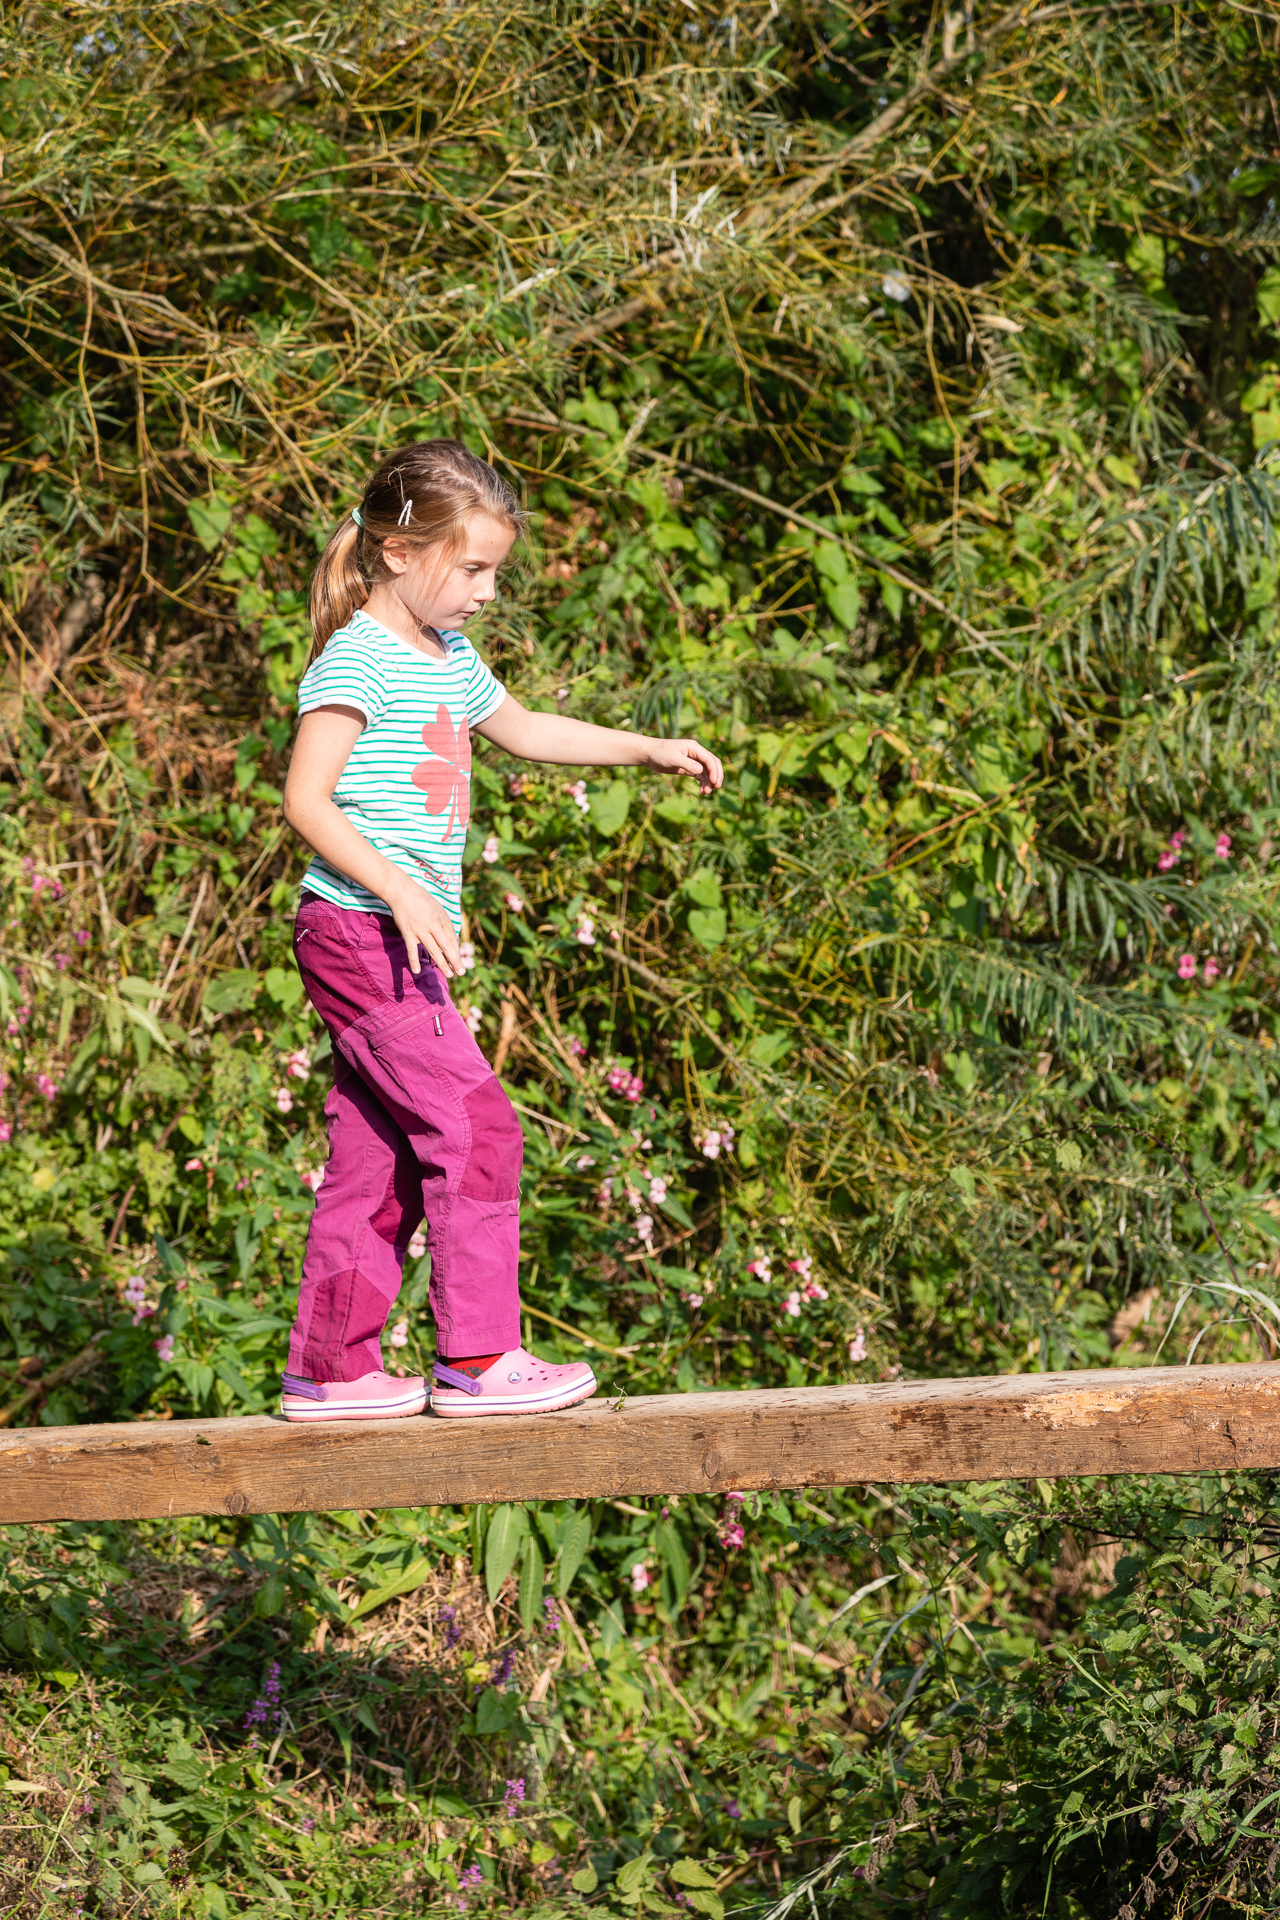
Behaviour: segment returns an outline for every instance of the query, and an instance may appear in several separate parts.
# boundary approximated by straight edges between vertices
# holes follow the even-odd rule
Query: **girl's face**
[[[507,524],[480,513],[470,521],[460,555],[443,570],[440,549],[408,547],[394,540],[383,543],[382,559],[393,578],[391,590],[419,625],[439,632],[461,628],[496,597],[496,575],[514,544],[515,533]]]

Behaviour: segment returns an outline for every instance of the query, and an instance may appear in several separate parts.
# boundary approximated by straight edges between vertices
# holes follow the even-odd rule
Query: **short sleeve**
[[[466,718],[471,727],[477,726],[495,712],[506,697],[506,689],[476,652],[469,648],[469,668],[464,695]]]
[[[367,724],[374,725],[386,707],[388,694],[386,664],[378,649],[355,635],[334,635],[304,675],[298,694],[298,710],[302,715],[323,706],[340,705],[354,707],[365,716]]]

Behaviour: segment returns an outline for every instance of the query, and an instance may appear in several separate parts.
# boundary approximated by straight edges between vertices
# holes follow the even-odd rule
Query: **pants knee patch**
[[[385,1242],[398,1250],[405,1247],[424,1217],[421,1177],[421,1169],[416,1162],[397,1158],[383,1197],[377,1209],[370,1218],[370,1228]]]
[[[467,1097],[464,1103],[470,1120],[472,1135],[470,1151],[458,1192],[463,1197],[492,1201],[508,1201],[518,1198],[523,1156],[523,1138],[519,1122],[509,1100],[495,1077]]]

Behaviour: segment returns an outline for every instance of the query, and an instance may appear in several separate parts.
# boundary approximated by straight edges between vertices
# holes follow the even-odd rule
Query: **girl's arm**
[[[645,766],[653,770],[696,777],[705,795],[723,785],[723,768],[719,759],[694,739],[671,740],[598,726],[561,715],[526,710],[509,694],[495,712],[473,729],[515,757],[552,764],[578,766]]]
[[[458,937],[445,911],[430,894],[369,844],[331,798],[366,720],[356,708],[338,705],[315,709],[301,718],[286,783],[282,810],[291,827],[332,866],[389,905],[395,923],[405,941],[411,972],[418,974],[420,945],[448,979],[462,973]]]

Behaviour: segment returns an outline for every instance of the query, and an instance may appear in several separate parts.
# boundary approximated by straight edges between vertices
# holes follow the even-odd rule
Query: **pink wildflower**
[[[425,1256],[426,1250],[426,1241],[421,1228],[417,1228],[410,1240],[407,1251],[409,1257],[416,1260]]]
[[[54,954],[55,966],[59,972],[64,972],[72,963],[72,956],[64,952],[59,951]]]
[[[699,1308],[703,1302],[704,1295],[697,1293],[690,1293],[684,1296],[688,1306],[694,1309]]]
[[[79,947],[84,948],[89,942],[91,937],[90,932],[86,929],[78,929],[73,931],[72,938]]]
[[[509,793],[512,798],[523,798],[526,790],[526,782],[524,774],[513,774],[508,777]]]
[[[1189,980],[1195,977],[1198,969],[1195,957],[1189,953],[1184,953],[1178,962],[1177,973],[1178,977],[1183,980]]]
[[[1160,853],[1157,860],[1157,871],[1162,872],[1168,871],[1177,864],[1179,856],[1176,852],[1165,850]]]
[[[581,1172],[595,1165],[594,1157],[590,1155],[585,1154],[578,1157],[575,1162],[575,1169]]]
[[[642,1096],[644,1085],[642,1078],[638,1075],[631,1075],[625,1090],[625,1098],[632,1104],[638,1103]]]
[[[468,1010],[465,1017],[467,1026],[473,1035],[478,1032],[483,1022],[483,1012],[479,1006],[473,1004]]]
[[[650,1182],[649,1197],[652,1203],[661,1205],[667,1197],[668,1187],[666,1180],[659,1176],[652,1178]]]
[[[714,1161],[719,1157],[722,1144],[721,1135],[718,1130],[712,1129],[703,1136],[700,1142],[701,1150],[705,1157]]]
[[[299,1176],[302,1184],[310,1189],[313,1193],[317,1193],[323,1184],[325,1177],[324,1168],[317,1168],[302,1172]]]
[[[189,1159],[184,1165],[184,1171],[204,1171],[202,1159],[194,1157]]]
[[[459,949],[461,962],[461,969],[463,973],[472,970],[476,964],[476,951],[474,943],[468,940],[460,941]]]
[[[133,1325],[137,1326],[143,1323],[147,1318],[154,1317],[157,1311],[155,1306],[144,1301],[137,1309],[133,1316]]]
[[[638,1596],[646,1590],[651,1583],[651,1574],[649,1568],[642,1562],[633,1567],[630,1574],[631,1587],[633,1594]]]
[[[1231,836],[1224,831],[1218,835],[1215,846],[1216,857],[1225,860],[1230,858],[1232,841]]]
[[[1169,845],[1176,853],[1180,851],[1187,837],[1187,831],[1184,829],[1177,831],[1171,835]]]
[[[407,1319],[400,1319],[392,1328],[389,1335],[390,1345],[395,1348],[402,1348],[407,1345],[409,1336]]]
[[[1212,981],[1217,978],[1221,970],[1216,960],[1211,956],[1204,962],[1204,976],[1207,981]]]
[[[56,1096],[58,1089],[58,1084],[48,1073],[41,1073],[36,1078],[36,1086],[39,1093],[47,1100],[53,1100]]]
[[[757,1249],[757,1257],[746,1264],[746,1271],[762,1283],[766,1283],[771,1279],[772,1269],[769,1256],[761,1250]]]
[[[784,1300],[782,1304],[782,1311],[784,1315],[795,1318],[801,1317],[801,1296],[798,1290],[793,1290]]]
[[[293,1105],[292,1093],[286,1085],[276,1088],[274,1096],[278,1112],[282,1115],[286,1115],[292,1111]]]
[[[791,1271],[797,1273],[803,1281],[808,1282],[811,1273],[812,1263],[812,1255],[806,1255],[792,1260],[788,1264]]]
[[[311,1055],[306,1049],[299,1049],[287,1055],[286,1068],[286,1075],[304,1081],[309,1077],[311,1065]]]
[[[570,1035],[566,1041],[567,1051],[575,1058],[585,1057],[588,1050],[585,1044],[576,1036]]]
[[[161,1362],[167,1364],[173,1359],[175,1338],[173,1334],[167,1334],[153,1342],[154,1347]]]
[[[579,944],[588,947],[596,945],[595,924],[591,917],[585,915],[580,918],[576,934],[576,938]]]
[[[485,841],[482,850],[482,858],[486,863],[491,865],[496,863],[499,857],[499,842],[496,835],[489,835]]]
[[[866,1359],[867,1352],[865,1332],[860,1325],[855,1331],[855,1335],[849,1343],[848,1356],[851,1363],[856,1364]]]
[[[521,897],[513,891],[508,891],[504,897],[507,908],[514,913],[523,912],[525,904]]]
[[[0,1144],[7,1144],[10,1140],[12,1136],[12,1125],[5,1120],[0,1123]]]
[[[640,1215],[636,1222],[636,1237],[653,1253],[653,1242],[654,1222],[652,1216],[646,1213]]]
[[[572,798],[576,806],[584,813],[589,812],[590,802],[584,780],[580,780],[567,786],[566,791]]]

